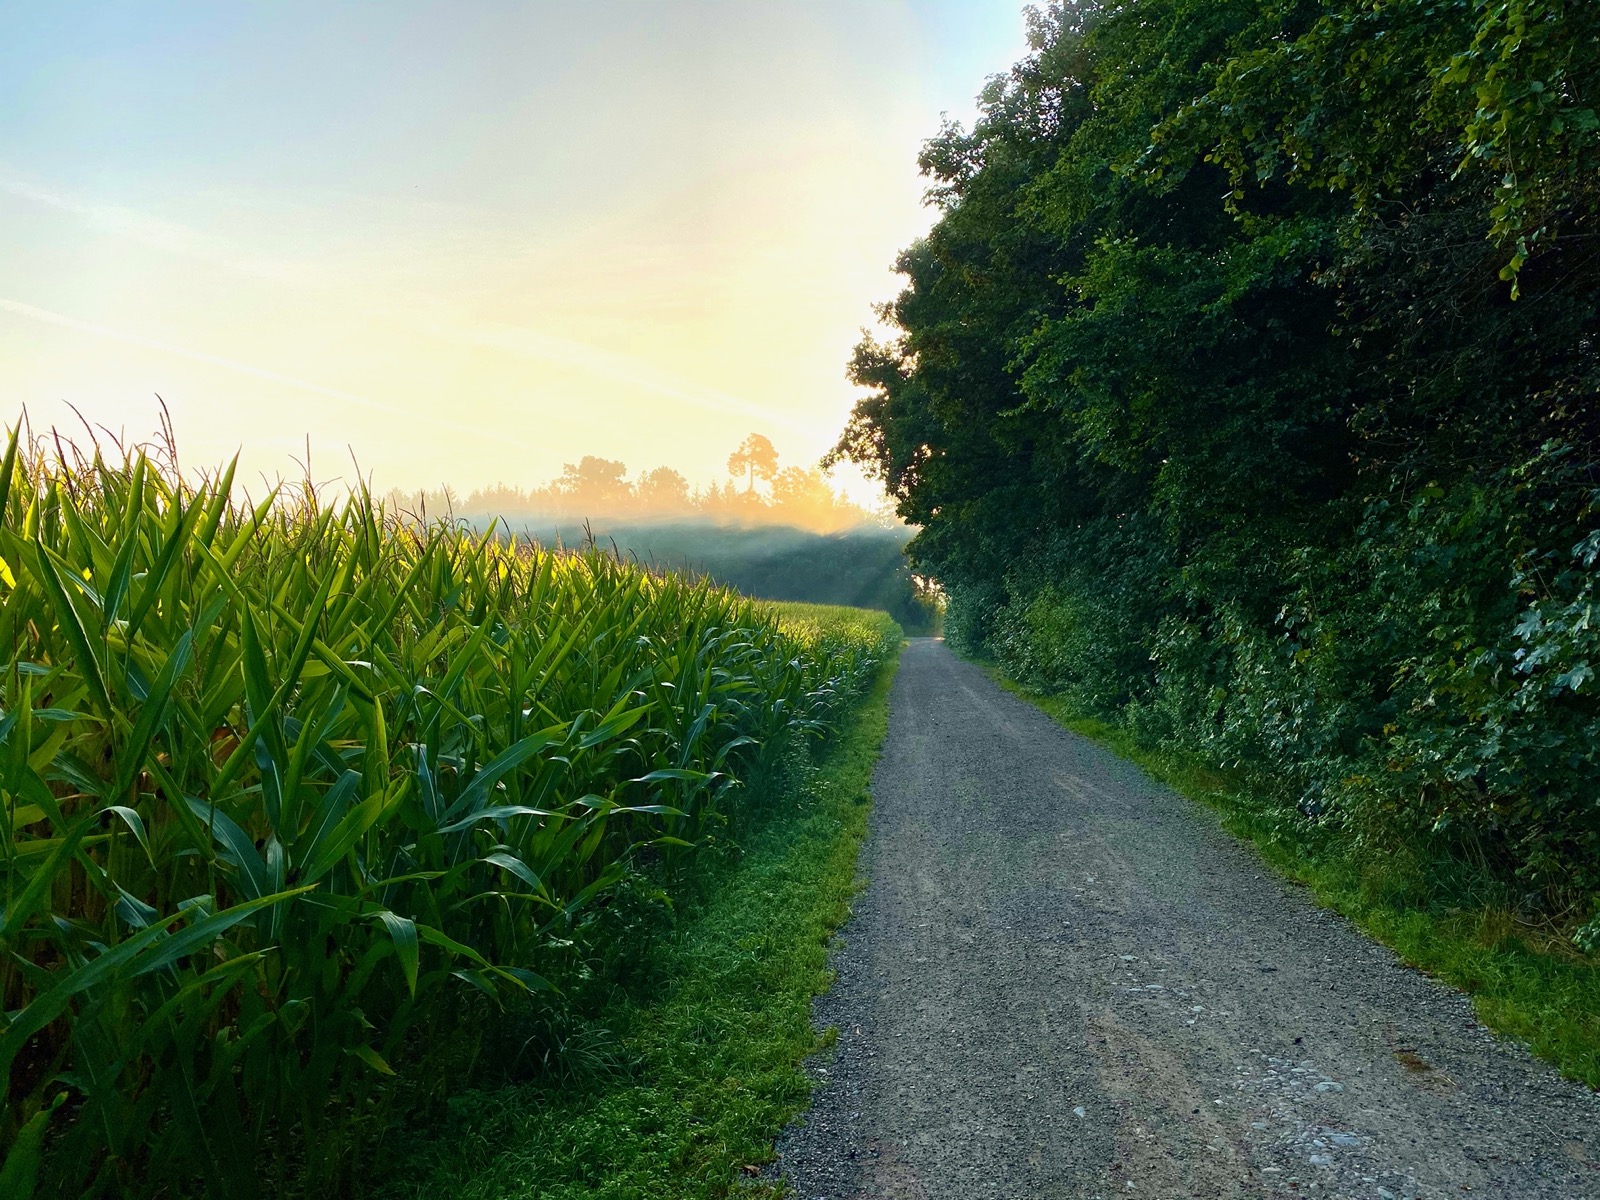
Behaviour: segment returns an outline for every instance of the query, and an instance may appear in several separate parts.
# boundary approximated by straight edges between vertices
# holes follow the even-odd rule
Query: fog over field
[[[752,433],[727,457],[728,480],[699,488],[673,467],[661,466],[630,474],[624,462],[586,454],[554,480],[531,486],[501,483],[462,493],[447,486],[417,492],[391,491],[384,499],[389,511],[419,524],[448,519],[548,546],[579,547],[590,543],[653,568],[709,577],[756,598],[853,605],[887,610],[908,630],[930,631],[935,611],[927,584],[913,575],[902,550],[913,532],[885,508],[869,509],[851,502],[818,466],[783,466],[770,440]]]

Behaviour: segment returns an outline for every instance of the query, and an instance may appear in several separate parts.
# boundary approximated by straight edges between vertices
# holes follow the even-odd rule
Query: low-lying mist
[[[756,598],[850,605],[886,610],[910,632],[928,632],[936,619],[935,601],[911,571],[903,551],[912,531],[886,512],[866,509],[838,494],[820,469],[778,466],[777,453],[766,439],[752,434],[728,459],[729,474],[743,478],[693,489],[681,472],[662,466],[630,478],[623,462],[588,455],[546,484],[528,487],[500,484],[461,495],[448,488],[413,493],[391,492],[384,500],[388,511],[419,521],[450,519],[550,546],[594,545],[659,569],[707,577]]]

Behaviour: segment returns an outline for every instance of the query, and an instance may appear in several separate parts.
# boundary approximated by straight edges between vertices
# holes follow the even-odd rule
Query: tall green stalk
[[[838,697],[859,683],[883,648],[868,634],[839,638],[720,590],[590,553],[559,554],[453,528],[401,524],[363,493],[330,507],[308,492],[276,492],[252,508],[232,500],[232,469],[193,484],[141,454],[61,463],[11,437],[0,470],[0,781],[6,825],[0,869],[0,1072],[7,1096],[0,1124],[7,1184],[36,1175],[70,1194],[255,1196],[300,1184],[334,1195],[398,1102],[441,1097],[460,1083],[484,1017],[519,996],[550,989],[547,963],[643,857],[684,853],[725,803],[743,765],[789,739],[821,732]]]

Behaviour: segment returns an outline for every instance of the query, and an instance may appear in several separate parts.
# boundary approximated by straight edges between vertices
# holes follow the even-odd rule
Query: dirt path
[[[1479,1027],[1465,998],[1416,973],[1272,874],[1199,810],[1092,743],[1069,733],[933,641],[917,640],[904,655],[875,786],[874,828],[862,864],[872,880],[842,938],[837,986],[819,1005],[819,1022],[840,1028],[838,1053],[819,1062],[815,1109],[781,1143],[781,1166],[801,1200],[1148,1197],[1493,1197],[1499,1200],[1600,1197],[1600,1100]]]

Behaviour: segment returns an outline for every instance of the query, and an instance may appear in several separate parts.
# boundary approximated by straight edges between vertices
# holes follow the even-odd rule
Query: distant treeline
[[[1600,205],[1600,5],[1569,0],[1382,4],[1364,0],[1108,0],[1047,5],[1033,19],[1031,54],[986,89],[974,128],[949,127],[923,151],[939,221],[898,263],[907,285],[885,313],[898,334],[858,348],[852,375],[866,390],[837,452],[881,474],[917,534],[910,555],[950,590],[949,636],[995,654],[1009,671],[1130,724],[1140,735],[1255,771],[1280,797],[1282,814],[1428,866],[1425,879],[1465,868],[1569,928],[1594,915],[1600,869]]]
[[[779,467],[779,453],[766,437],[752,433],[728,457],[729,474],[745,478],[696,487],[680,472],[666,465],[647,470],[630,479],[624,462],[588,455],[565,465],[560,477],[529,487],[500,483],[463,494],[447,486],[411,492],[395,489],[384,498],[389,511],[429,519],[450,516],[476,521],[495,517],[514,523],[709,521],[721,524],[775,524],[827,533],[867,524],[896,524],[881,512],[869,512],[835,491],[825,474],[814,467]]]

